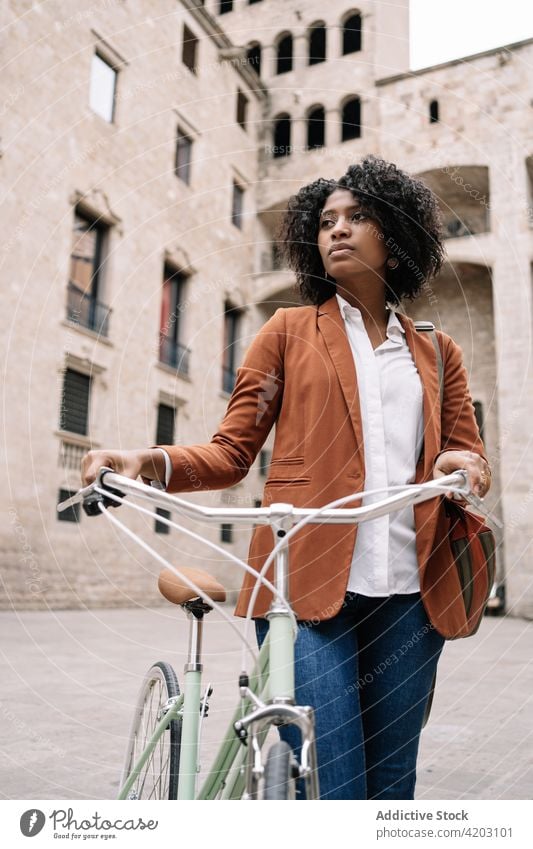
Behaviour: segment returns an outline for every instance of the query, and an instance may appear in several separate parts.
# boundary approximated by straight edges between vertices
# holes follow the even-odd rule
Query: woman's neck
[[[366,327],[372,327],[383,331],[387,328],[389,314],[386,308],[383,290],[377,292],[376,290],[359,293],[349,290],[341,284],[337,284],[336,291],[342,297],[351,305],[360,310]]]

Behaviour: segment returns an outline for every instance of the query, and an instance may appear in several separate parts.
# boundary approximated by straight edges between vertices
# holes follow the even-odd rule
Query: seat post
[[[189,620],[189,641],[188,656],[184,671],[184,696],[182,717],[181,747],[178,786],[178,799],[194,800],[196,791],[196,780],[198,772],[198,745],[199,725],[201,706],[201,688],[202,666],[201,660],[203,621],[204,615],[213,609],[199,597],[181,604]]]
[[[202,671],[202,659],[201,655],[202,651],[203,621],[204,615],[213,609],[201,599],[194,599],[181,605],[185,611],[189,620],[189,641],[187,662],[185,665],[185,673],[197,671]]]

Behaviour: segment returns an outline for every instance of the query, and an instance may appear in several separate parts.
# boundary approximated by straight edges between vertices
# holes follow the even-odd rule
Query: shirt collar
[[[388,338],[399,344],[403,344],[402,333],[405,337],[405,330],[396,314],[394,307],[387,304],[386,307],[389,312],[389,316],[386,333]],[[358,308],[354,307],[342,296],[336,293],[336,297],[338,302],[341,313],[345,321],[350,314],[361,317],[361,312]]]

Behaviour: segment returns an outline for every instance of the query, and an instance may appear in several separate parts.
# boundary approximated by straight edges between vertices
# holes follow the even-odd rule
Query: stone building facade
[[[157,603],[156,562],[103,519],[58,520],[57,499],[79,486],[79,457],[91,446],[132,448],[172,438],[183,445],[209,441],[224,414],[238,363],[255,333],[277,307],[298,304],[293,278],[276,260],[274,238],[279,215],[291,194],[318,176],[340,176],[351,162],[373,152],[422,177],[439,195],[447,233],[448,260],[440,276],[406,312],[433,321],[461,344],[495,480],[487,502],[503,522],[498,567],[511,614],[533,617],[532,569],[528,558],[533,520],[529,422],[533,416],[530,386],[533,148],[528,87],[533,48],[531,40],[413,72],[409,71],[408,0],[351,4],[266,0],[205,0],[100,0],[83,8],[71,0],[55,7],[14,0],[0,8],[2,28],[7,35],[1,99],[0,172],[3,186],[2,307],[0,317],[5,368],[3,529],[0,537],[4,607],[68,607]],[[222,556],[177,531],[165,534],[153,518],[124,507],[115,514],[176,565],[204,566],[236,591],[241,577]],[[198,503],[253,505],[261,498],[272,434],[244,482],[228,490],[185,496]],[[251,530],[181,522],[244,558]]]

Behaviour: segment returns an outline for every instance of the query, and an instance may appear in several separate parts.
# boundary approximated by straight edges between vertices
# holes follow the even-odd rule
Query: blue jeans
[[[425,708],[444,639],[430,623],[418,592],[381,597],[368,597],[353,593],[347,593],[340,613],[326,621],[299,622],[299,631],[295,644],[296,704],[314,706],[321,799],[414,799],[417,755]],[[299,756],[300,731],[295,726],[288,725],[280,727],[280,736],[290,744]],[[268,621],[259,618],[256,622],[257,639],[260,646],[268,630]],[[306,798],[302,781],[298,781],[298,798]]]

